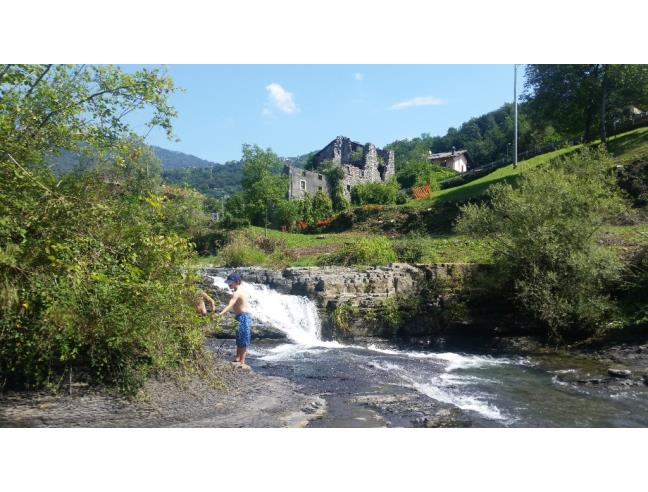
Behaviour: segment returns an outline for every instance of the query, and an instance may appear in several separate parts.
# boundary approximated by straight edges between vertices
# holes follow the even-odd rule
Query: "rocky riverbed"
[[[73,386],[70,394],[67,389],[57,394],[42,392],[7,393],[0,396],[0,426],[5,427],[304,427],[312,420],[321,417],[326,411],[326,401],[315,395],[307,395],[299,391],[294,384],[283,378],[263,376],[237,368],[224,361],[217,361],[224,385],[216,388],[202,380],[196,378],[184,380],[165,378],[154,378],[149,380],[139,398],[133,401],[110,394],[104,390]]]

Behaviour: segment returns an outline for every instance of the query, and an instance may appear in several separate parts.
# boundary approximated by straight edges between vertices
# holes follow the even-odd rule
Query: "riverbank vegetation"
[[[0,122],[0,389],[49,388],[79,382],[107,384],[126,394],[134,394],[152,371],[187,372],[206,367],[201,324],[186,299],[193,289],[190,268],[194,255],[189,239],[206,225],[201,195],[193,191],[160,185],[160,163],[124,121],[125,114],[144,109],[151,118],[148,125],[160,127],[172,136],[171,121],[176,112],[167,100],[176,89],[171,79],[161,71],[144,69],[128,74],[113,66],[5,65],[1,68]],[[57,177],[44,162],[48,153],[65,151],[87,155],[94,165]]]

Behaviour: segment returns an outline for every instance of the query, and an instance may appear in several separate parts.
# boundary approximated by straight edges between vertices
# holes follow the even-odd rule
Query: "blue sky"
[[[180,113],[173,125],[180,142],[171,142],[159,131],[151,132],[147,140],[151,144],[191,154],[215,162],[240,159],[242,143],[249,143],[271,148],[281,156],[296,156],[322,147],[339,134],[363,143],[370,142],[382,146],[397,139],[416,137],[423,133],[442,136],[451,125],[456,127],[470,118],[491,111],[512,100],[513,65],[168,65],[168,72],[185,91],[172,97],[172,103]],[[140,134],[146,132],[141,124],[136,123],[135,127]],[[522,79],[522,70],[518,70],[519,86]],[[129,71],[135,66],[124,66]]]

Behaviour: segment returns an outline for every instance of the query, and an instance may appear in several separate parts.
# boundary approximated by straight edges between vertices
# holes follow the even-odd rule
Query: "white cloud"
[[[354,79],[358,81],[360,81],[364,79],[364,74],[360,72],[355,72],[353,75]]]
[[[389,107],[390,110],[398,110],[412,107],[425,106],[440,105],[445,104],[445,101],[437,97],[433,96],[420,96],[396,103]]]
[[[272,83],[266,86],[266,90],[268,94],[268,98],[264,106],[262,113],[265,116],[270,116],[272,113],[271,109],[274,108],[286,114],[292,114],[298,111],[298,108],[294,100],[294,95],[290,92],[286,91],[279,83]]]

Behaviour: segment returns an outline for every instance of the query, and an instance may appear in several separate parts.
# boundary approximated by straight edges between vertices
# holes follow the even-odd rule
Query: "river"
[[[257,373],[284,377],[299,385],[303,391],[322,396],[328,402],[328,412],[323,418],[311,423],[312,427],[436,426],[513,427],[648,427],[648,385],[619,380],[613,384],[583,384],[578,378],[601,376],[606,369],[592,361],[563,355],[521,355],[481,350],[475,346],[458,351],[432,350],[375,340],[349,343],[320,340],[320,320],[314,305],[308,298],[281,294],[261,285],[244,284],[255,323],[269,324],[285,333],[289,341],[254,340],[247,361]],[[211,339],[213,349],[233,353],[233,342]],[[214,277],[215,287],[226,289],[222,278]]]

